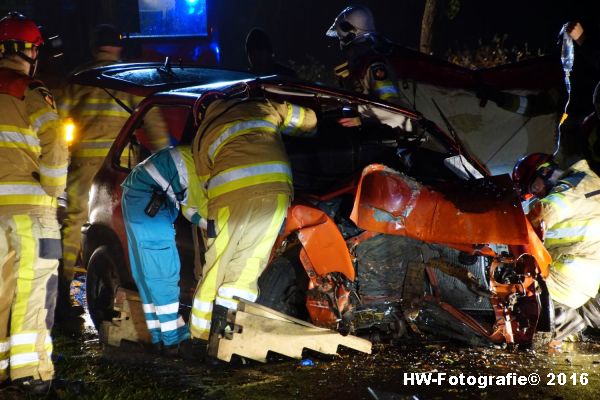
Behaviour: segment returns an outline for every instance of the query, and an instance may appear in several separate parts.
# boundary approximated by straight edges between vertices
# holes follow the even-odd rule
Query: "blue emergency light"
[[[207,0],[175,0],[169,1],[147,0],[138,0],[140,32],[135,32],[131,33],[131,37],[180,36],[208,36],[208,25],[206,7]]]

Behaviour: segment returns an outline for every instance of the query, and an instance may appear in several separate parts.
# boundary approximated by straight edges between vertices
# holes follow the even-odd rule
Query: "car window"
[[[121,168],[131,169],[153,153],[169,145],[188,144],[192,142],[195,131],[192,112],[190,106],[156,105],[148,109],[140,120],[142,121],[130,134],[130,140],[123,148],[120,153],[119,164]]]

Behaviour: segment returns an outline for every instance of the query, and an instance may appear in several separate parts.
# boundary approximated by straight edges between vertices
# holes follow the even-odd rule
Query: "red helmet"
[[[532,153],[521,158],[515,165],[512,172],[512,179],[514,183],[519,191],[522,198],[526,197],[530,192],[530,185],[536,177],[541,177],[546,181],[552,174],[557,167],[552,155],[543,153]]]
[[[13,42],[31,44],[35,46],[39,46],[43,44],[42,34],[35,23],[18,12],[10,12],[9,14],[0,20],[0,43],[5,42]]]

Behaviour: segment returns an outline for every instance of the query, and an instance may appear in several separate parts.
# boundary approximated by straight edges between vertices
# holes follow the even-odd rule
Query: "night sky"
[[[216,5],[222,18],[219,23],[223,53],[223,64],[233,66],[244,65],[243,41],[246,33],[253,26],[262,27],[271,35],[278,59],[284,62],[290,59],[302,62],[302,58],[309,54],[329,65],[335,65],[340,56],[337,42],[323,35],[339,11],[352,2],[336,0],[219,0]],[[536,0],[512,0],[498,1],[460,0],[460,9],[453,20],[448,20],[446,0],[441,2],[443,9],[436,23],[434,38],[435,53],[443,55],[448,48],[473,47],[481,40],[488,42],[497,34],[508,34],[507,44],[522,46],[525,42],[533,49],[541,48],[545,54],[556,51],[556,38],[562,24],[571,19],[581,19],[590,29],[596,27],[600,19],[599,6],[590,6],[591,1],[572,1],[555,2]],[[418,47],[424,0],[374,1],[359,2],[370,7],[375,17],[378,30],[398,44],[414,48]]]
[[[325,32],[341,9],[353,2],[344,0],[207,0],[210,14],[209,25],[215,28],[221,50],[221,65],[237,69],[245,69],[244,39],[248,30],[254,27],[261,27],[271,36],[278,60],[285,63],[291,60],[302,65],[309,55],[330,69],[341,60],[337,40],[325,37]],[[598,1],[578,1],[506,0],[502,1],[462,0],[440,0],[441,8],[434,30],[434,53],[443,57],[449,48],[474,48],[481,39],[486,44],[497,34],[508,34],[506,44],[522,47],[526,42],[532,50],[540,48],[546,55],[557,51],[556,38],[562,24],[571,19],[582,20],[587,30],[597,27],[600,17]],[[65,45],[65,56],[60,66],[71,69],[88,55],[89,34],[97,23],[113,23],[123,30],[135,20],[136,0],[0,0],[0,13],[15,9],[25,13],[47,28],[49,32],[61,34]],[[369,0],[357,2],[371,7],[378,30],[398,44],[414,48],[418,47],[424,0]],[[449,1],[457,2],[461,6],[452,20],[448,18]]]

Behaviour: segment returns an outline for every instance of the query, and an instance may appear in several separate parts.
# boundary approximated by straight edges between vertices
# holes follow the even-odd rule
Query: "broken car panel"
[[[295,197],[284,228],[274,248],[269,266],[259,281],[260,291],[258,302],[279,311],[343,333],[366,333],[379,337],[400,337],[409,329],[416,332],[437,330],[436,321],[445,321],[447,335],[483,343],[530,342],[541,315],[548,313],[539,299],[538,282],[546,276],[549,256],[526,220],[507,177],[489,177],[489,171],[458,142],[435,125],[414,112],[360,95],[302,81],[282,79],[275,76],[185,87],[151,95],[140,104],[117,138],[95,181],[91,197],[89,222],[84,231],[83,259],[88,271],[88,298],[95,324],[111,323],[113,299],[118,287],[134,289],[126,256],[127,249],[120,207],[120,184],[131,168],[148,155],[141,128],[144,114],[157,107],[171,116],[168,127],[176,144],[190,143],[205,103],[214,92],[227,96],[263,96],[276,101],[286,100],[318,111],[319,133],[313,138],[284,138],[293,170]],[[182,302],[190,304],[194,286],[194,249],[190,225],[179,218],[176,223],[178,248],[182,262]],[[136,67],[123,66],[122,71],[87,73],[88,84],[107,85],[122,90],[145,91],[142,77],[136,81]],[[355,128],[341,128],[335,121],[346,108],[362,118],[362,124]],[[123,83],[122,75],[137,84]],[[482,196],[471,195],[477,189]]]

